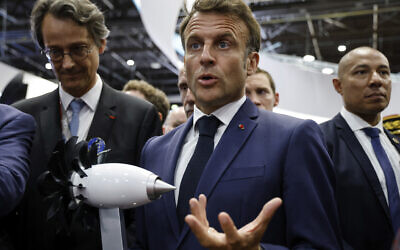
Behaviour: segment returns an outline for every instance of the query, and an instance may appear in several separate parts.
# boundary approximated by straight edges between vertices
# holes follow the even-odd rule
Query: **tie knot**
[[[73,113],[79,113],[82,108],[85,104],[81,99],[74,99],[74,101],[73,99],[69,105],[70,110],[71,109]]]
[[[197,124],[199,131],[199,135],[201,136],[205,136],[214,137],[220,123],[220,120],[216,117],[212,115],[213,116],[204,116],[200,118],[197,122]]]
[[[377,128],[367,127],[362,129],[366,135],[372,138],[380,137],[379,136],[380,130]]]

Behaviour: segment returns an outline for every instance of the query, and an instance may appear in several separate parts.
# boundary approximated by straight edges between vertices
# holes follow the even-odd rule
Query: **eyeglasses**
[[[69,55],[74,61],[81,61],[87,58],[89,53],[93,52],[92,51],[87,45],[81,45],[77,46],[73,46],[69,48],[69,52],[65,52],[61,49],[53,48],[47,48],[43,50],[42,49],[42,53],[46,55],[46,57],[54,63],[62,61],[65,55]]]

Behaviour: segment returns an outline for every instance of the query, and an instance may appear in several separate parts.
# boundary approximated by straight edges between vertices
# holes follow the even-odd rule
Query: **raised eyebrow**
[[[189,42],[193,41],[197,41],[201,40],[201,37],[200,36],[193,34],[195,35],[191,35],[187,37],[185,44],[187,44]]]
[[[361,65],[357,65],[353,68],[355,69],[364,68],[370,68],[370,66],[366,64],[359,64]]]
[[[223,33],[217,36],[217,40],[220,40],[230,38],[234,38],[234,35],[233,34],[229,32],[224,32],[226,33]]]
[[[260,87],[255,89],[257,90],[255,91],[261,91],[261,90],[269,92],[269,89],[265,87]]]
[[[83,42],[78,42],[76,43],[72,43],[69,47],[69,48],[76,47],[88,46],[89,45]],[[58,46],[54,45],[56,46],[49,46],[48,49],[62,50],[62,48]]]
[[[88,44],[81,42],[77,43],[75,43],[70,46],[71,47],[84,47],[84,46],[88,47]]]
[[[386,65],[381,65],[377,68],[380,69],[385,69],[389,71],[390,71],[390,67]]]

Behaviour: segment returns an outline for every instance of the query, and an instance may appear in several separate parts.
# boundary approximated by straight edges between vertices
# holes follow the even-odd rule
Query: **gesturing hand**
[[[255,250],[260,249],[259,243],[273,215],[283,201],[279,198],[274,198],[264,205],[258,216],[254,220],[238,230],[229,215],[225,212],[221,212],[218,217],[221,227],[224,233],[217,232],[214,228],[210,227],[207,219],[206,210],[206,206],[207,200],[205,195],[201,194],[198,199],[193,198],[189,201],[190,205],[191,213],[184,218],[202,246],[212,250],[216,249],[243,250]]]

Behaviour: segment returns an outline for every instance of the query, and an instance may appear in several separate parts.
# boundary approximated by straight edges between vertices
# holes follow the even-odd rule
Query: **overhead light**
[[[303,58],[304,61],[307,62],[313,62],[315,59],[315,57],[311,55],[305,55]]]
[[[343,52],[347,50],[347,47],[344,45],[339,45],[337,48],[339,52]]]
[[[127,65],[129,66],[133,66],[135,63],[135,61],[131,59],[130,59],[126,61]]]
[[[150,65],[151,68],[154,69],[160,69],[161,68],[161,64],[157,62],[152,62]]]
[[[178,108],[179,106],[176,104],[172,104],[171,106],[171,110],[174,110]]]
[[[45,66],[46,69],[51,70],[52,68],[52,67],[51,63],[46,63]]]
[[[324,68],[320,71],[324,74],[330,75],[334,73],[334,69],[327,67],[325,68]]]

